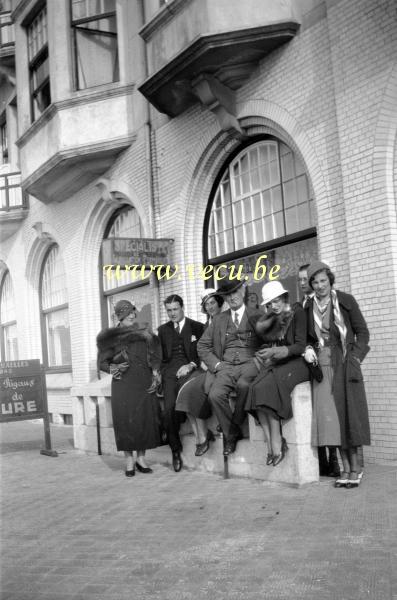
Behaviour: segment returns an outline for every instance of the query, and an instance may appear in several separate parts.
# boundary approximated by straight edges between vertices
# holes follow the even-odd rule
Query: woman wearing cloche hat
[[[114,311],[119,322],[118,326],[105,329],[97,336],[98,356],[98,363],[100,370],[112,374],[111,395],[112,416],[117,450],[124,451],[126,458],[126,477],[132,477],[135,473],[133,451],[137,451],[136,468],[143,473],[151,473],[152,469],[145,464],[145,450],[161,445],[159,422],[159,403],[154,393],[153,377],[158,377],[161,358],[161,350],[158,337],[152,333],[147,323],[136,323],[136,309],[129,300],[120,300],[115,304]]]
[[[267,313],[257,321],[256,330],[263,341],[263,345],[256,355],[259,371],[258,375],[252,384],[246,405],[246,410],[256,415],[263,429],[268,449],[266,464],[276,466],[283,460],[288,449],[287,442],[282,436],[280,419],[288,419],[292,417],[291,392],[298,383],[309,380],[309,368],[302,357],[306,343],[306,318],[304,310],[297,304],[292,309],[288,300],[288,292],[279,281],[272,281],[265,284],[262,289],[263,305],[267,306]]]
[[[323,373],[323,381],[313,381],[313,403],[312,444],[316,446],[339,446],[343,464],[343,472],[335,483],[336,487],[358,487],[361,481],[362,472],[358,462],[357,447],[370,444],[370,433],[367,402],[360,364],[368,352],[369,332],[364,318],[354,297],[349,294],[333,289],[335,277],[327,264],[319,261],[313,261],[307,269],[308,283],[314,291],[314,296],[305,306],[308,325],[308,346],[304,355],[308,362],[318,361]]]
[[[206,421],[211,415],[211,408],[208,400],[209,380],[211,374],[205,371],[200,366],[200,369],[194,370],[188,380],[183,385],[179,391],[176,402],[175,410],[186,413],[196,438],[196,447],[195,456],[201,456],[208,451],[210,442],[215,440],[213,433],[207,426]],[[224,302],[223,298],[215,288],[206,288],[201,296],[201,309],[203,313],[207,315],[207,322],[205,328],[209,326],[216,315],[220,313]]]

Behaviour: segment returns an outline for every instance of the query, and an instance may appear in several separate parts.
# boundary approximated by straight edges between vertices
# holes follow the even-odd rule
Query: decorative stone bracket
[[[192,81],[192,90],[196,97],[215,114],[222,130],[226,131],[238,139],[243,140],[248,137],[244,132],[240,125],[236,116],[236,109],[235,92],[225,85],[220,82],[217,78],[210,74],[204,73]]]
[[[103,177],[98,180],[95,184],[99,191],[100,197],[104,202],[110,205],[114,205],[116,201],[117,202],[125,202],[125,197],[124,195],[113,190],[113,184],[112,180]]]

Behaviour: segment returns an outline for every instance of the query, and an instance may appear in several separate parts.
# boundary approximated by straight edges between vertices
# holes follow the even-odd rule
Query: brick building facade
[[[205,282],[185,277],[104,292],[101,276],[101,245],[124,206],[135,207],[142,237],[172,239],[170,262],[183,265],[245,258],[267,252],[283,265],[282,276],[292,282],[302,261],[316,255],[331,265],[336,275],[336,287],[352,293],[359,302],[371,332],[371,351],[363,365],[374,445],[364,451],[368,461],[396,460],[397,448],[397,353],[394,346],[397,335],[397,26],[397,9],[393,0],[301,0],[282,2],[247,0],[243,3],[217,0],[126,1],[102,3],[102,19],[115,19],[105,33],[117,31],[118,72],[109,74],[110,81],[80,85],[89,70],[96,76],[92,57],[86,49],[92,41],[87,33],[74,64],[73,51],[80,42],[81,28],[93,15],[73,12],[79,3],[62,0],[47,2],[46,25],[51,99],[32,121],[32,77],[35,67],[26,52],[29,30],[46,3],[15,1],[9,11],[14,23],[16,78],[2,67],[3,80],[9,82],[1,108],[3,121],[17,101],[18,134],[8,141],[30,204],[14,208],[14,228],[1,240],[1,277],[11,277],[19,358],[41,358],[46,366],[50,410],[55,420],[72,413],[71,387],[87,385],[97,379],[95,335],[109,319],[116,292],[135,301],[140,311],[149,311],[154,327],[166,319],[161,302],[171,291],[183,295],[189,316],[200,319],[198,298]],[[243,182],[243,159],[255,147],[279,148],[283,169],[286,151],[295,157],[295,187],[302,181],[301,165],[307,180],[307,200],[312,220],[299,225],[299,200],[292,201],[297,221],[289,233],[284,199],[285,229],[280,236],[273,211],[273,233],[261,242],[249,243],[250,218],[245,211],[244,239],[231,250],[212,252],[207,242],[211,231],[211,209],[223,175],[231,165],[238,164]],[[48,365],[48,350],[51,342],[43,289],[43,265],[55,244],[65,270],[62,310],[67,306],[71,353],[70,364]],[[115,58],[111,43],[103,64]],[[2,211],[2,227],[11,214]],[[286,195],[287,182],[279,183]]]

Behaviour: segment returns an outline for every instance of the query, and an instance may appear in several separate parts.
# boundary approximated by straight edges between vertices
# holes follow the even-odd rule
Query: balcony
[[[21,185],[21,174],[18,172],[0,174],[0,242],[3,242],[17,231],[23,219],[27,216],[28,212],[27,196],[23,191]]]
[[[87,92],[75,92],[71,98],[50,104],[41,115],[17,141],[20,152],[21,170],[24,176],[22,183],[24,190],[46,203],[53,201],[63,201],[104,173],[113,163],[118,154],[130,146],[136,136],[133,129],[132,106],[133,85],[117,86],[110,84]]]
[[[214,102],[222,103],[228,112],[233,112],[234,92],[243,85],[257,66],[259,61],[276,49],[293,38],[299,28],[299,24],[294,14],[291,0],[185,0],[171,0],[157,14],[154,18],[141,29],[140,34],[146,42],[148,57],[149,78],[138,88],[159,111],[175,117],[199,100],[211,108]]]

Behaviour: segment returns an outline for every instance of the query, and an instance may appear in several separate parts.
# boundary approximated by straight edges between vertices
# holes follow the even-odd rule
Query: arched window
[[[137,308],[137,315],[138,321],[147,322],[151,323],[152,319],[152,295],[148,280],[143,280],[139,278],[134,279],[129,271],[121,270],[116,277],[116,272],[108,273],[103,272],[102,256],[100,268],[103,274],[102,276],[104,297],[103,312],[103,326],[115,326],[117,322],[114,313],[114,305],[121,299],[126,299],[132,302]],[[112,216],[105,232],[104,239],[117,238],[139,238],[143,237],[143,227],[138,212],[133,206],[125,205],[115,212]]]
[[[240,151],[230,162],[222,172],[212,198],[207,219],[208,231],[205,261],[214,265],[222,263],[244,263],[246,273],[253,272],[256,261],[261,254],[267,254],[268,271],[274,264],[280,264],[281,268],[279,274],[289,288],[294,300],[299,296],[296,279],[299,266],[313,260],[317,255],[317,249],[313,199],[304,165],[298,156],[284,143],[274,138],[268,138],[257,141]],[[252,292],[258,293],[265,280],[257,284],[252,282]]]
[[[49,250],[43,263],[40,284],[40,296],[43,331],[44,364],[48,367],[65,369],[71,367],[71,351],[69,317],[67,286],[64,264],[57,245],[53,245]]]
[[[10,273],[7,271],[3,276],[0,288],[0,335],[1,359],[5,361],[16,360],[18,359],[18,350],[17,327],[13,287]]]

